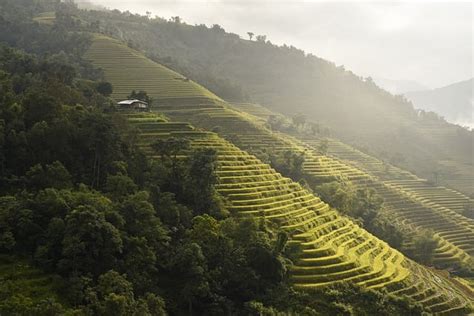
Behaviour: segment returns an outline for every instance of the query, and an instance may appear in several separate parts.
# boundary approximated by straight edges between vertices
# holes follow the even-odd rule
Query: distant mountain
[[[474,117],[473,95],[474,77],[468,80],[452,84],[448,86],[431,90],[414,91],[405,93],[406,97],[411,100],[416,108],[433,111],[445,117],[446,120],[460,125],[474,127]]]
[[[411,80],[396,80],[384,78],[377,77],[373,78],[374,82],[380,87],[389,92],[396,95],[398,94],[402,94],[409,91],[417,91],[426,90],[429,88],[415,81]]]

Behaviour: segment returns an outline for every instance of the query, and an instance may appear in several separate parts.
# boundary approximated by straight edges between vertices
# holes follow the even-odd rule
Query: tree
[[[317,123],[310,123],[310,129],[312,134],[315,135],[320,134],[321,130],[320,125]]]
[[[0,251],[11,251],[15,245],[16,244],[15,239],[12,232],[10,231],[4,231],[0,236]]]
[[[108,82],[99,82],[96,87],[97,92],[98,92],[104,96],[108,97],[109,96],[112,94],[113,90],[112,84]]]
[[[34,92],[36,93],[31,93],[25,98],[23,102],[23,106],[25,110],[25,122],[28,127],[34,126],[34,123],[43,121],[47,122],[51,122],[54,117],[58,116],[61,106],[59,102],[53,97],[44,93],[40,92]]]
[[[172,270],[179,280],[178,281],[175,277],[174,282],[179,285],[179,296],[181,296],[187,304],[188,315],[193,315],[193,306],[199,302],[210,296],[210,286],[208,280],[209,276],[205,256],[203,255],[201,247],[195,243],[186,243],[178,248],[172,258],[171,266]]]
[[[298,113],[292,117],[293,124],[297,127],[303,127],[306,122],[306,118],[304,114],[300,113]]]
[[[321,140],[316,149],[320,154],[325,155],[327,154],[329,147],[329,142],[327,138],[325,138]]]
[[[247,32],[248,36],[249,36],[249,40],[251,41],[254,35],[254,33],[252,32]]]
[[[256,38],[257,42],[265,43],[267,38],[267,36],[265,35],[257,35]]]
[[[190,209],[185,206],[180,204],[176,202],[175,194],[168,192],[160,192],[159,188],[156,187],[150,188],[151,194],[151,201],[156,211],[157,215],[162,221],[166,225],[170,227],[172,231],[182,229],[185,227],[189,227],[191,222],[192,217],[192,213]]]
[[[213,24],[211,28],[211,30],[215,31],[216,32],[220,32],[225,33],[225,30],[218,24]]]
[[[125,175],[121,174],[115,175],[108,175],[106,183],[105,190],[107,192],[116,200],[121,200],[125,199],[129,195],[134,193],[137,191],[138,187],[131,178]]]
[[[168,185],[170,186],[170,190],[174,192],[179,195],[182,194],[183,188],[183,171],[179,162],[178,155],[187,151],[190,147],[190,141],[185,138],[180,138],[172,137],[165,140],[158,140],[150,145],[154,152],[160,155],[162,164],[167,168],[170,163],[171,167],[171,176],[168,180]],[[162,171],[166,172],[166,168]]]
[[[164,316],[167,315],[165,303],[165,301],[160,297],[155,294],[151,293],[147,293],[141,300],[145,302],[147,306],[149,313],[152,315]]]
[[[129,196],[118,206],[119,212],[125,220],[124,228],[129,236],[136,236],[145,238],[149,247],[156,253],[163,251],[169,239],[167,235],[168,231],[162,224],[161,221],[157,216],[152,204],[148,202],[149,198],[148,192],[144,191],[139,192]]]
[[[382,240],[386,241],[390,246],[395,248],[401,251],[405,240],[405,234],[399,227],[395,225],[387,215],[380,211],[367,229],[372,233]]]
[[[93,207],[88,205],[84,205],[78,207],[66,216],[66,228],[64,238],[62,242],[63,246],[63,258],[60,263],[62,270],[67,273],[79,272],[78,271],[91,273],[96,276],[108,269],[113,268],[116,263],[116,256],[122,252],[123,246],[119,231],[110,223],[105,218],[104,214]]]
[[[39,164],[37,164],[30,168],[26,175],[27,177],[30,188],[38,189],[51,188],[64,189],[72,187],[72,178],[68,171],[59,161],[55,161],[44,168]]]
[[[413,242],[413,252],[412,256],[419,262],[428,265],[432,263],[433,256],[436,249],[438,245],[438,241],[433,237],[433,232],[429,230],[423,230],[414,237]]]
[[[217,176],[215,172],[217,167],[217,152],[213,149],[209,148],[196,151],[189,159],[189,165],[187,191],[190,197],[190,199],[196,213],[201,214],[208,212],[215,215],[221,214],[223,205],[219,205],[219,199],[214,187],[217,182]]]
[[[141,90],[137,92],[138,91],[133,90],[129,96],[126,98],[131,99],[137,99],[149,103],[147,104],[151,104],[153,100],[147,93],[146,91]]]
[[[190,141],[185,138],[181,138],[171,137],[164,140],[159,139],[150,145],[153,150],[160,155],[162,160],[167,158],[172,160],[173,168],[177,163],[177,155],[190,148]]]
[[[382,208],[383,201],[382,197],[377,194],[374,189],[363,188],[356,190],[350,208],[350,215],[355,218],[361,218],[363,221],[365,227],[370,227],[372,224],[378,213]]]
[[[124,275],[121,275],[117,272],[113,270],[110,270],[105,273],[99,276],[98,280],[97,291],[100,296],[105,297],[108,295],[113,293],[123,295],[129,299],[133,298],[133,289],[132,284],[128,281]]]
[[[173,23],[180,24],[182,23],[182,19],[178,16],[173,16],[175,17],[171,17],[171,20]]]
[[[284,118],[280,116],[274,115],[270,115],[267,120],[267,122],[271,129],[275,131],[281,131],[284,126],[285,122]]]
[[[296,153],[290,150],[287,150],[282,153],[278,152],[276,153],[270,152],[270,164],[279,172],[285,176],[289,177],[295,181],[300,181],[304,173],[303,166],[305,159],[304,153]]]
[[[324,183],[320,185],[315,187],[314,191],[320,196],[322,200],[329,204],[332,207],[346,214],[350,212],[353,201],[355,190],[353,186],[349,182],[345,182],[331,181],[333,182]]]
[[[116,315],[121,316],[130,315],[133,311],[135,302],[132,284],[126,279],[126,277],[113,270],[111,270],[101,275],[98,279],[98,283],[96,290],[99,300],[96,304],[96,308],[100,314],[111,316]]]

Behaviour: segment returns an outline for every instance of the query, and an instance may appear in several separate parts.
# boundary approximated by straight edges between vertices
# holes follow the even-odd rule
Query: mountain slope
[[[117,99],[124,99],[130,94],[132,90],[142,90],[146,91],[155,98],[155,102],[160,103],[172,102],[174,98],[189,98],[195,100],[201,98],[207,98],[219,100],[221,99],[201,86],[181,75],[147,59],[143,56],[132,49],[124,50],[121,42],[99,35],[95,35],[91,48],[85,58],[92,59],[103,68],[107,70],[107,79],[114,83],[113,97]]]
[[[126,42],[145,51],[147,55],[208,87],[221,97],[232,100],[247,95],[252,100],[277,111],[291,115],[300,112],[305,114],[309,120],[320,122],[329,127],[333,135],[353,145],[369,149],[371,153],[385,160],[398,160],[397,164],[423,178],[430,178],[435,173],[439,173],[453,183],[464,183],[457,188],[466,188],[474,175],[468,166],[473,160],[473,133],[446,122],[435,115],[417,112],[402,96],[394,96],[378,87],[371,78],[363,78],[334,64],[291,46],[277,46],[268,41],[250,41],[241,39],[238,35],[225,32],[221,26],[189,25],[178,19],[171,21],[115,11],[77,11],[76,14],[89,23],[88,27]],[[240,90],[244,93],[229,93]],[[462,174],[469,175],[459,180]],[[100,25],[94,24],[97,20],[101,21]]]
[[[443,87],[431,90],[422,90],[406,92],[404,93],[407,98],[412,101],[415,107],[421,109],[435,112],[443,116],[450,122],[471,127],[474,126],[473,116],[474,116],[473,90],[474,86],[474,78],[453,84]]]
[[[469,294],[465,294],[448,280],[434,271],[428,270],[407,259],[401,254],[333,210],[329,209],[327,205],[295,183],[277,173],[267,165],[258,159],[212,133],[195,131],[191,128],[182,129],[172,124],[165,128],[158,122],[143,124],[142,137],[142,147],[150,153],[149,145],[154,139],[164,137],[189,137],[195,146],[216,148],[219,155],[219,192],[229,200],[233,211],[244,216],[258,216],[271,219],[289,234],[291,243],[298,245],[304,250],[292,270],[292,279],[295,285],[302,287],[319,287],[339,281],[353,282],[369,288],[385,288],[392,292],[400,294],[405,293],[433,312],[464,311],[464,307],[470,304]],[[251,118],[234,111],[227,103],[219,102],[204,93],[196,98],[209,98],[205,104],[198,106],[187,97],[178,98],[171,104],[157,104],[155,110],[163,112],[175,121],[190,121],[202,128],[238,131],[239,139],[233,141],[240,146],[242,141],[248,141],[256,148],[281,144],[293,148],[294,144],[274,136],[271,132],[256,125]],[[144,60],[136,52],[125,46],[115,46],[114,50],[120,50],[120,54],[116,54],[115,66],[101,63],[101,59],[93,59],[98,53],[93,45],[88,55],[96,65],[103,68],[107,79],[114,85],[113,67],[124,67]],[[151,97],[160,99],[159,90],[151,91]],[[136,85],[132,77],[127,83],[131,87]],[[161,78],[162,72],[156,71],[156,76]],[[112,56],[107,52],[102,50],[101,54]],[[443,280],[438,284],[434,278]],[[296,144],[296,149],[305,150]]]
[[[473,204],[473,200],[458,192],[428,182],[406,171],[361,152],[335,139],[328,139],[320,135],[314,135],[295,134],[301,140],[300,144],[305,147],[305,161],[303,168],[308,174],[314,177],[320,177],[329,174],[336,174],[341,178],[349,180],[358,187],[374,189],[379,195],[385,199],[385,210],[390,218],[408,235],[414,236],[419,233],[421,229],[433,229],[439,244],[435,255],[434,262],[438,267],[458,268],[465,264],[469,265],[473,258],[474,248],[474,221],[461,215],[468,206]],[[324,141],[329,145],[327,151],[331,158],[325,157],[324,164],[313,157],[318,155],[318,149]],[[265,111],[261,111],[257,105],[251,107],[247,104],[243,107],[244,111],[266,118],[269,114]],[[251,151],[251,147],[244,148]],[[262,124],[267,121],[263,119]]]

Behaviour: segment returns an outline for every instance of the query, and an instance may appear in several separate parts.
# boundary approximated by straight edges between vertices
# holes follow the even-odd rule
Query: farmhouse
[[[148,103],[137,99],[132,99],[130,100],[124,100],[117,103],[120,109],[134,110],[139,111],[148,111],[149,105],[148,107]]]

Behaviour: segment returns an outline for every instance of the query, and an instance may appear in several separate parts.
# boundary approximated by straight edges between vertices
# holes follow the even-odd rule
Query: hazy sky
[[[442,2],[424,1],[396,2],[378,1],[374,2],[350,1],[308,1],[222,0],[218,1],[166,0],[91,0],[107,7],[139,13],[150,11],[155,15],[167,18],[178,15],[189,24],[219,24],[227,31],[246,37],[248,31],[266,35],[272,43],[292,45],[346,67],[359,75],[401,80],[413,80],[432,88],[471,78],[473,71],[473,4],[469,1],[460,2],[448,1]]]

